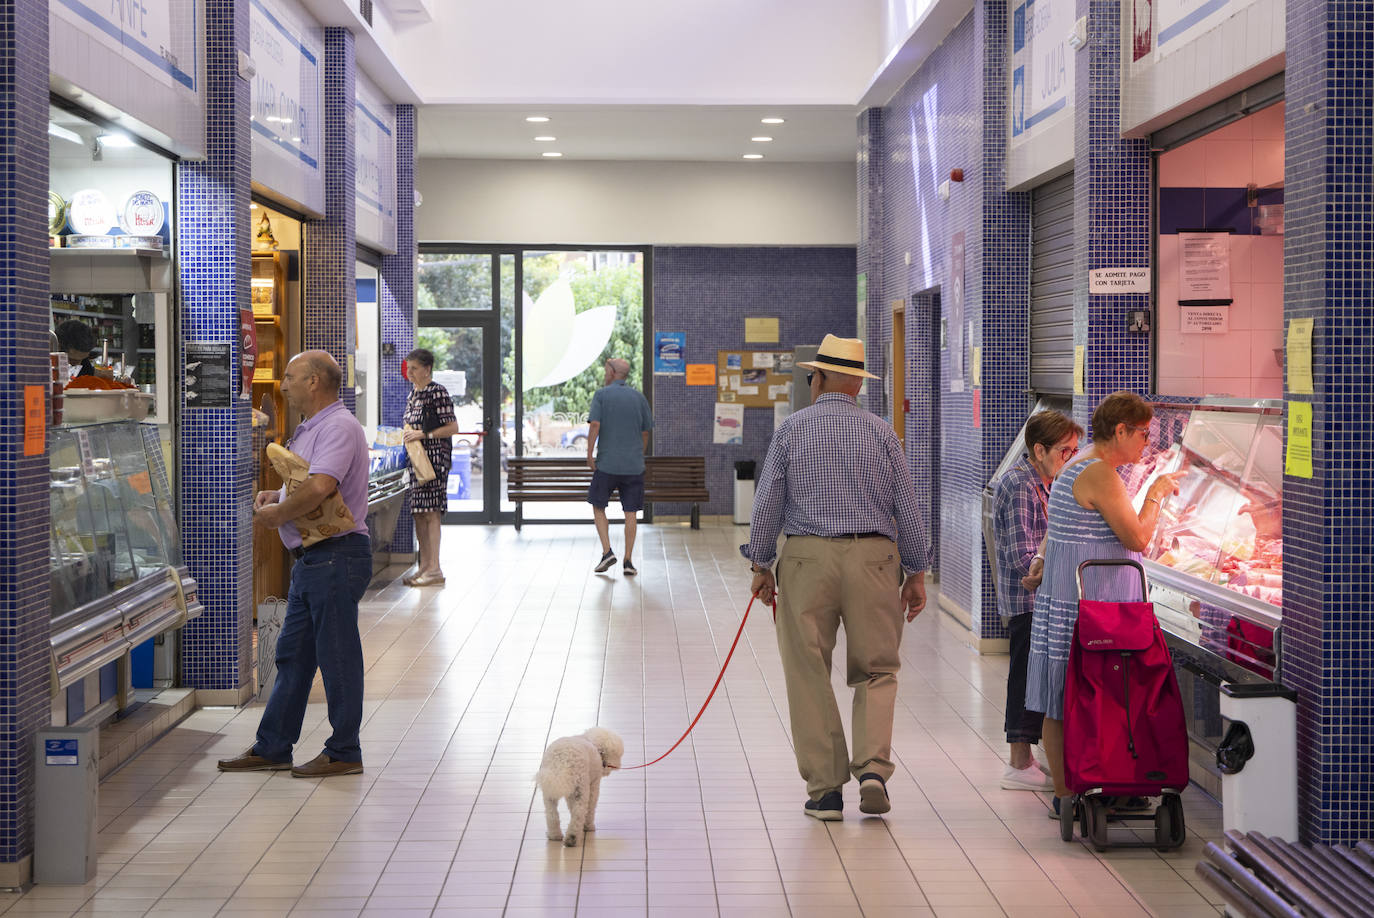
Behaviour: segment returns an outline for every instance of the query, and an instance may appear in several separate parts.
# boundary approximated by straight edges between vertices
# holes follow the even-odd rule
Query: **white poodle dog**
[[[624,746],[620,737],[608,729],[593,727],[579,735],[557,738],[545,750],[540,768],[535,779],[544,796],[548,838],[555,841],[562,840],[566,847],[575,847],[583,833],[595,830],[594,820],[601,779],[620,767]],[[570,813],[566,836],[560,829],[558,799],[565,799]]]

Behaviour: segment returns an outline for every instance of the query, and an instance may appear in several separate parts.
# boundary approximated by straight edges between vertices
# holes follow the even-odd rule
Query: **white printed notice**
[[[743,444],[744,405],[739,403],[731,404],[718,402],[715,406],[715,413],[713,443],[718,444]]]
[[[1089,271],[1089,294],[1098,294],[1150,293],[1150,267],[1143,268],[1107,268],[1093,269]]]
[[[791,412],[791,407],[789,402],[775,402],[773,406],[774,414],[774,430]]]
[[[1011,145],[1016,145],[1034,135],[1038,126],[1057,113],[1073,106],[1074,76],[1074,53],[1068,46],[1068,39],[1073,30],[1076,6],[1072,0],[1028,0],[1012,9],[1011,48],[1011,80],[1009,105],[1011,117]]]
[[[1230,283],[1230,233],[1179,233],[1179,268],[1178,301],[1184,305],[1225,305],[1232,302]]]
[[[1226,334],[1229,330],[1229,306],[1180,306],[1180,334]]]

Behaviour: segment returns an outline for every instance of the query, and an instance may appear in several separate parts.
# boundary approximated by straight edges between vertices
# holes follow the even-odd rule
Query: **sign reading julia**
[[[1013,9],[1010,37],[1012,47],[1010,101],[1012,143],[1016,144],[1032,136],[1036,127],[1056,113],[1073,105],[1074,53],[1067,43],[1074,23],[1075,4],[1070,0],[1027,0]]]

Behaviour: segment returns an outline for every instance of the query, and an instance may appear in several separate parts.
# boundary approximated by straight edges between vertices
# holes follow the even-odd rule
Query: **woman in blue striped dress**
[[[1050,492],[1042,581],[1035,597],[1027,678],[1026,709],[1044,712],[1042,739],[1055,786],[1055,812],[1059,811],[1059,798],[1066,797],[1063,743],[1064,696],[1069,648],[1078,612],[1077,567],[1085,560],[1138,559],[1156,529],[1161,501],[1177,491],[1176,479],[1184,473],[1161,476],[1152,483],[1139,512],[1134,509],[1117,467],[1139,462],[1149,439],[1152,407],[1133,392],[1119,391],[1107,396],[1092,415],[1092,444],[1057,477]],[[1090,568],[1084,575],[1084,590],[1090,598],[1125,601],[1140,598],[1139,576],[1131,569]]]

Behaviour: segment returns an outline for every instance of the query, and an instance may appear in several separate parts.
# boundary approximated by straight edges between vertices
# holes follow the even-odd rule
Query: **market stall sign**
[[[1089,294],[1097,294],[1150,293],[1150,268],[1146,267],[1140,268],[1116,267],[1110,268],[1091,269],[1089,273]]]
[[[1011,145],[1016,146],[1038,133],[1037,129],[1053,115],[1071,108],[1074,102],[1074,53],[1067,43],[1074,27],[1075,5],[1071,0],[1028,0],[1012,9],[1012,21],[1008,37],[1011,44],[1011,71],[1009,109],[1011,113]]]
[[[356,231],[358,238],[376,245],[389,252],[396,251],[396,165],[395,108],[360,71],[355,76],[355,167]]]
[[[250,0],[251,55],[257,71],[251,83],[251,125],[253,133],[253,180],[321,212],[324,208],[321,123],[322,93],[321,84],[322,30],[300,9],[284,0]]]
[[[120,55],[128,62],[167,85],[181,86],[192,92],[196,91],[196,75],[199,69],[196,59],[197,40],[196,25],[200,18],[197,3],[190,0],[133,0],[97,2],[90,0],[57,0],[51,7],[53,12]]]

